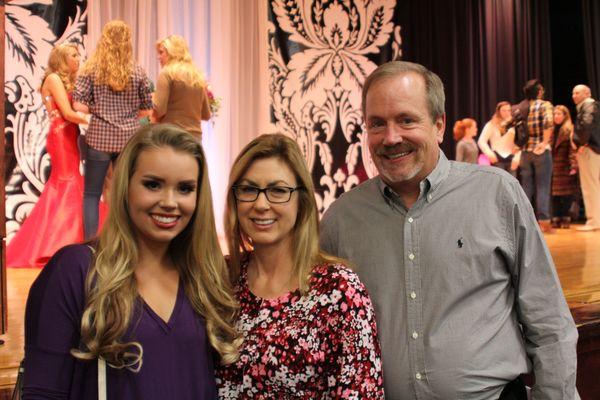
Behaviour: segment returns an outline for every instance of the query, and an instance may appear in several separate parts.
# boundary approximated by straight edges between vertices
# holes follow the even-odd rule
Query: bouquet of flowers
[[[219,110],[221,106],[221,98],[215,96],[212,90],[211,84],[207,84],[206,91],[209,102],[210,113],[211,113],[210,121],[214,124],[214,121],[218,114]]]

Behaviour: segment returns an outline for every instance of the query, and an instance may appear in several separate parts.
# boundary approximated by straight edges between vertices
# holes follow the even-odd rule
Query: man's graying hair
[[[419,64],[403,61],[391,61],[380,66],[371,73],[364,82],[362,94],[362,108],[363,116],[366,116],[366,99],[369,88],[378,81],[391,78],[409,73],[415,73],[421,76],[425,82],[427,101],[430,116],[433,123],[445,113],[445,96],[443,84],[438,75]]]

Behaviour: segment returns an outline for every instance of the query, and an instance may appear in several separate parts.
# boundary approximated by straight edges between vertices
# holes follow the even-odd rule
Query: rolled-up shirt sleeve
[[[136,73],[140,79],[140,83],[138,87],[138,92],[140,103],[139,110],[153,110],[152,96],[152,92],[151,83],[144,70],[140,67],[136,65]]]
[[[532,395],[532,400],[551,399],[579,399],[576,387],[577,356],[576,351],[578,333],[563,293],[550,252],[538,227],[529,201],[517,182],[513,181],[509,186],[506,194],[510,198],[505,204],[513,204],[507,211],[507,229],[510,238],[512,235],[513,259],[509,264],[515,289],[517,315],[523,331],[526,352],[532,362],[535,379]]]
[[[84,104],[89,107],[93,106],[94,102],[93,93],[93,81],[91,75],[79,75],[76,81],[75,88],[73,92],[73,101],[78,102]]]

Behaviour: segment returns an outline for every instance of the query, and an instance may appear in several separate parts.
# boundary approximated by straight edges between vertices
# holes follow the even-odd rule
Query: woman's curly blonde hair
[[[131,29],[125,22],[118,20],[114,20],[107,23],[102,30],[102,35],[94,52],[83,67],[81,75],[91,75],[96,84],[107,85],[113,90],[118,92],[123,91],[129,86],[133,72],[134,64],[132,53],[132,48]]]

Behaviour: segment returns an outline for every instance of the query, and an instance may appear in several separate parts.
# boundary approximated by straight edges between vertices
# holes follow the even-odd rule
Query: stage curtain
[[[582,9],[585,52],[586,56],[585,60],[589,82],[588,85],[591,89],[592,93],[595,98],[600,98],[600,27],[597,25],[600,20],[600,4],[595,0],[582,0]]]
[[[522,88],[527,79],[540,78],[544,84],[548,98],[552,98],[552,75],[549,0],[497,0],[481,1],[465,0],[443,1],[436,0],[370,1],[357,0],[345,2],[270,0],[270,19],[273,25],[270,41],[271,98],[273,110],[273,119],[277,127],[296,139],[301,146],[313,175],[319,207],[322,212],[341,194],[376,173],[367,151],[359,102],[363,79],[378,65],[397,58],[422,64],[438,74],[444,82],[446,91],[447,128],[442,148],[449,158],[454,159],[455,143],[452,137],[452,126],[457,119],[471,117],[478,121],[480,129],[490,118],[498,101],[506,100],[515,103],[523,99]],[[360,39],[373,36],[374,45],[364,46]],[[363,27],[369,27],[369,35],[360,34]]]
[[[403,60],[421,63],[438,74],[444,82],[446,93],[447,126],[445,138],[442,147],[448,157],[454,158],[455,146],[451,128],[456,120],[467,117],[477,119],[480,130],[490,118],[497,102],[504,100],[514,103],[522,99],[522,87],[529,78],[541,78],[546,90],[546,98],[552,98],[552,55],[550,39],[549,0],[493,0],[485,1],[457,0],[449,2],[435,0],[399,1],[398,23],[402,26],[403,44]]]
[[[102,26],[112,19],[122,19],[132,26],[135,57],[152,79],[156,78],[159,69],[155,49],[155,41],[170,34],[181,34],[188,42],[192,56],[198,67],[206,73],[215,95],[221,98],[221,108],[213,123],[203,123],[203,145],[208,158],[218,231],[222,232],[222,216],[229,169],[237,153],[248,141],[262,133],[270,130],[268,103],[267,33],[267,5],[265,1],[227,0],[133,0],[125,2],[119,0],[91,1],[88,11],[89,49],[93,49],[101,33]]]

